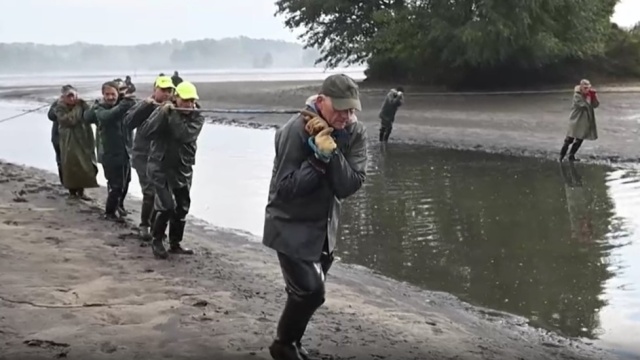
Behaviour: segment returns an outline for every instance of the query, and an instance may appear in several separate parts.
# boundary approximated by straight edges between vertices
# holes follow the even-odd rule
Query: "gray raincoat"
[[[590,140],[595,140],[598,138],[594,108],[595,109],[599,106],[599,102],[596,96],[589,102],[584,94],[580,90],[580,86],[576,86],[574,90],[573,102],[573,106],[569,121],[569,127],[566,136],[577,139]]]
[[[321,163],[315,159],[313,152],[307,143],[309,136],[304,129],[305,123],[302,115],[296,115],[275,133],[275,157],[266,210],[263,238],[263,245],[289,256],[309,261],[319,261],[326,240],[330,253],[334,250],[338,234],[340,210],[342,200],[352,195],[362,187],[366,177],[365,170],[367,161],[366,132],[364,125],[355,119],[348,124],[344,131],[335,132],[338,150],[328,164]],[[308,106],[307,110],[316,112],[313,107]]]

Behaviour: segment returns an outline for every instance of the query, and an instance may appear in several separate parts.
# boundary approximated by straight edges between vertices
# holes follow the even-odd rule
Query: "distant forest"
[[[0,73],[46,72],[63,71],[151,71],[171,69],[232,69],[313,67],[315,62],[321,56],[317,50],[305,49],[299,44],[282,41],[238,37],[217,40],[211,39],[184,42],[177,40],[130,46],[117,46],[81,43],[80,42],[67,45],[49,45],[30,43],[0,43]]]

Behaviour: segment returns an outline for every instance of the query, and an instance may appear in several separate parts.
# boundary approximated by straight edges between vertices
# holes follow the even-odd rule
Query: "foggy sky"
[[[78,41],[93,43],[127,45],[175,39],[184,40],[195,40],[205,38],[215,38],[234,37],[242,35],[254,38],[264,38],[280,40],[295,41],[300,30],[293,33],[284,27],[282,18],[274,18],[275,6],[273,0],[132,0],[21,0],[6,10],[0,25],[0,42],[33,42],[51,44],[66,44]],[[630,26],[640,21],[640,0],[621,0],[613,20],[623,26]]]

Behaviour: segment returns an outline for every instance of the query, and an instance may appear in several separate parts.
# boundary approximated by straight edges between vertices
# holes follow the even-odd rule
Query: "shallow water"
[[[342,239],[339,245],[339,256],[346,262],[363,265],[390,277],[428,289],[450,292],[471,303],[517,314],[530,319],[532,324],[557,331],[567,336],[597,339],[596,343],[640,356],[640,342],[635,340],[640,329],[640,173],[634,169],[621,170],[587,165],[560,168],[556,163],[467,152],[442,151],[421,147],[390,144],[385,148],[371,143],[368,181],[362,190],[345,204]],[[206,125],[200,141],[194,180],[192,214],[218,226],[239,228],[260,236],[273,155],[273,131]],[[49,142],[50,123],[42,112],[0,124],[0,158],[55,171],[54,155]],[[22,103],[2,102],[0,106],[0,119],[31,107]],[[131,191],[135,197],[140,195],[135,175]]]

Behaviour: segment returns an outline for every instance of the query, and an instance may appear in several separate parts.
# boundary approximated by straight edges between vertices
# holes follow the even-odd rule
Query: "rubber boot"
[[[141,210],[141,219],[139,229],[141,240],[148,241],[152,239],[152,237],[150,232],[150,228],[152,220],[151,216],[153,211],[153,196],[145,195],[144,194],[143,198]]]
[[[384,140],[382,141],[387,142],[388,142],[389,138],[390,138],[391,130],[387,130],[384,135]]]
[[[151,245],[154,256],[160,259],[164,259],[168,258],[168,253],[163,243],[167,226],[169,221],[170,213],[163,211],[158,211],[155,218],[152,233],[153,240]]]
[[[577,152],[582,144],[582,141],[575,141],[573,144],[569,153],[569,161],[574,162],[576,162],[580,160],[575,158],[575,156]]]
[[[383,128],[381,128],[379,132],[379,141],[382,142],[384,141],[384,134],[385,132]]]
[[[85,190],[83,189],[78,189],[77,192],[77,197],[82,200],[87,201],[91,201],[92,199],[88,196],[85,194]]]
[[[193,255],[194,251],[190,249],[181,247],[181,242],[183,238],[186,221],[184,220],[174,220],[172,219],[169,226],[169,237],[170,247],[169,252],[173,254],[184,255]]]
[[[290,355],[294,353],[291,349],[292,347],[296,350],[295,353],[298,357],[291,357],[291,359],[309,359],[309,354],[301,345],[301,340],[308,324],[311,318],[317,309],[324,302],[324,298],[301,298],[288,291],[287,301],[284,309],[279,321],[277,331],[277,338],[273,343],[270,349],[274,348]],[[286,356],[282,359],[289,359]],[[272,351],[272,357],[274,356]]]
[[[567,154],[569,147],[571,143],[565,141],[561,149],[560,154],[559,161],[562,162]]]

